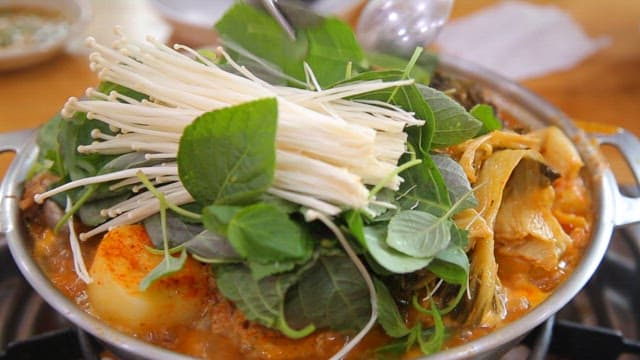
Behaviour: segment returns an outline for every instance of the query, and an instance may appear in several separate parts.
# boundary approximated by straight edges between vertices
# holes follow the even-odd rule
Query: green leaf
[[[154,159],[150,160],[146,158],[146,154],[142,152],[129,152],[112,158],[99,169],[96,175],[102,175],[128,169],[143,167],[150,167],[161,163],[165,160],[159,159]],[[98,185],[96,190],[91,200],[95,199],[112,197],[122,194],[131,194],[131,189],[132,185],[120,187],[119,189],[115,190],[111,188],[111,183],[103,183]]]
[[[224,43],[231,43],[244,49],[265,61],[271,66],[297,79],[304,81],[304,69],[302,65],[308,51],[308,43],[305,33],[300,31],[296,35],[296,40],[292,41],[273,18],[263,11],[242,2],[238,2],[228,10],[225,14],[214,26]],[[235,59],[240,56],[236,53],[232,53]]]
[[[139,101],[150,98],[147,95],[126,87],[109,81],[102,81],[99,85],[97,90],[102,93],[109,95],[112,91],[116,91],[121,94],[129,97]]]
[[[260,202],[261,202],[273,205],[277,207],[284,212],[290,214],[296,212],[300,209],[300,205],[270,194],[265,192],[260,198]]]
[[[383,206],[373,203],[369,204],[369,208],[372,212],[372,218],[367,218],[372,222],[388,222],[393,215],[401,208],[400,202],[396,198],[396,191],[386,188],[382,188],[376,195],[376,200],[382,202],[388,203],[393,205],[396,207],[391,209],[385,206]]]
[[[416,343],[420,346],[420,350],[426,355],[435,353],[441,350],[446,336],[446,329],[440,313],[433,315],[431,310],[429,313],[434,319],[434,326],[430,328],[424,329],[422,323],[418,323],[410,329],[409,334],[385,345],[376,349],[377,359],[385,360],[396,359],[404,359],[406,354]],[[437,311],[435,307],[432,310]]]
[[[468,248],[469,244],[468,233],[470,231],[458,228],[456,224],[452,222],[451,231],[451,246],[455,246],[460,248],[464,250]]]
[[[403,209],[410,209],[419,210],[439,215],[444,214],[451,205],[449,193],[442,175],[432,158],[430,154],[425,154],[420,165],[409,168],[401,174],[404,180],[398,193],[402,195],[399,201]],[[408,154],[401,159],[401,163],[407,160]]]
[[[386,242],[389,246],[405,254],[415,257],[420,257],[425,258],[434,256],[440,251],[447,247],[451,239],[450,232],[450,223],[449,219],[437,217],[429,213],[415,210],[407,210],[397,213],[390,221],[388,227],[388,232]]]
[[[402,337],[408,335],[411,330],[407,327],[404,319],[400,313],[397,305],[386,286],[379,279],[374,279],[374,283],[377,295],[378,311],[378,322],[389,336],[396,338]]]
[[[244,65],[250,64],[252,72],[259,74],[265,73],[265,69],[279,71],[298,81],[290,81],[291,85],[304,86],[306,80],[303,63],[308,63],[321,86],[325,87],[344,79],[347,67],[351,64],[357,71],[365,66],[364,55],[349,25],[335,18],[320,18],[314,15],[312,21],[297,21],[295,41],[291,40],[271,16],[249,5],[240,3],[232,7],[215,26],[223,41],[229,48],[237,50],[231,53],[235,60]],[[298,9],[296,17],[305,16]]]
[[[62,124],[65,121],[60,114],[57,114],[47,122],[38,130],[37,139],[37,143],[39,151],[37,163],[48,169],[53,173],[61,177],[65,175],[64,170],[60,156],[59,134],[61,130]],[[44,164],[44,162],[48,162],[50,164]]]
[[[299,278],[299,274],[293,272],[272,276],[257,280],[252,277],[251,272],[245,265],[234,264],[219,266],[216,270],[216,282],[218,287],[227,299],[233,301],[247,319],[253,321],[257,321],[266,326],[274,328],[278,318],[281,317],[281,308],[287,291]]]
[[[196,201],[204,204],[241,205],[250,203],[258,199],[270,186],[273,180],[275,168],[275,136],[277,124],[277,103],[274,97],[246,103],[206,113],[195,119],[184,131],[180,141],[177,159],[180,178],[186,188]]]
[[[91,144],[94,140],[91,133],[95,128],[106,134],[112,134],[108,125],[100,121],[87,119],[85,113],[76,113],[73,118],[61,122],[60,130],[58,134],[58,142],[60,146],[60,157],[64,174],[67,177],[71,180],[76,180],[96,175],[100,169],[110,161],[116,157],[112,155],[92,154],[84,154],[77,151],[78,146]],[[72,197],[72,201],[76,202],[77,198]]]
[[[444,147],[457,144],[471,138],[477,134],[481,127],[482,123],[466,111],[459,103],[444,93],[440,91],[424,85],[418,84],[417,87],[433,111],[434,121],[434,131],[432,143],[433,147]]]
[[[364,228],[365,241],[370,254],[377,263],[385,269],[394,273],[401,274],[410,273],[425,267],[433,260],[429,257],[415,257],[398,251],[386,244],[387,232],[386,226],[370,226]]]
[[[364,280],[351,260],[345,256],[321,256],[311,269],[303,274],[298,284],[290,290],[286,300],[285,311],[287,318],[294,328],[301,327],[312,323],[317,328],[327,328],[338,331],[358,331],[363,327],[369,318],[371,310],[368,289]]]
[[[443,320],[441,315],[439,311],[433,302],[431,302],[431,309],[430,313],[432,316],[434,324],[431,334],[427,340],[423,339],[423,334],[419,326],[418,327],[419,330],[417,338],[419,347],[424,354],[432,354],[440,351],[444,343],[445,337],[445,328]]]
[[[203,230],[185,243],[184,246],[191,254],[195,255],[198,259],[213,263],[241,262],[241,258],[235,251],[229,242],[228,239],[216,233],[207,230]]]
[[[106,197],[100,197],[96,199],[92,199],[82,204],[78,209],[76,213],[83,224],[89,226],[96,226],[105,222],[108,218],[101,213],[104,209],[110,208],[127,199],[130,194],[123,194],[117,195],[116,196]],[[95,197],[95,193],[91,192],[91,197]],[[88,190],[94,187],[87,187]]]
[[[417,126],[410,127],[406,130],[409,136],[408,142],[416,149],[420,149],[422,154],[426,154],[430,151],[434,128],[434,115],[429,105],[415,84],[400,87],[397,90],[393,88],[370,92],[353,97],[352,99],[358,99],[377,100],[390,103],[398,106],[406,111],[413,113],[416,118],[425,120],[425,124],[419,127]],[[358,75],[338,84],[343,84],[354,82],[373,80],[390,81],[394,81],[403,79],[404,71],[394,70],[389,70],[385,71],[369,71]]]
[[[450,196],[452,202],[456,203],[462,199],[462,202],[457,207],[458,211],[468,208],[474,208],[478,205],[478,201],[473,194],[466,196],[468,193],[473,192],[469,181],[461,165],[457,162],[447,155],[440,155],[434,154],[431,157],[443,179]]]
[[[468,112],[482,123],[482,127],[477,135],[482,135],[495,130],[500,130],[503,126],[501,121],[495,115],[493,107],[489,105],[485,104],[477,104]]]
[[[281,261],[265,263],[261,263],[256,261],[252,261],[248,263],[252,276],[255,280],[259,280],[266,277],[271,275],[283,273],[294,269],[298,262],[290,260],[285,261]]]
[[[470,266],[468,256],[461,245],[467,245],[468,241],[466,231],[460,229],[452,222],[451,227],[452,238],[448,247],[440,251],[429,265],[427,269],[449,284],[458,285],[458,292],[456,296],[451,299],[445,307],[439,310],[440,314],[444,315],[455,309],[462,299],[466,291],[469,280],[469,270]]]
[[[332,18],[327,18],[323,23],[318,26],[313,26],[306,29],[308,41],[308,53],[305,59],[313,71],[320,86],[326,87],[344,79],[348,62],[352,62],[355,66],[362,67],[364,59],[364,55],[349,25],[339,20]]]
[[[285,335],[295,339],[304,337],[315,331],[315,327],[311,325],[297,330],[290,327],[284,315],[284,303],[286,294],[290,287],[295,284],[303,273],[310,267],[305,265],[296,271],[265,277],[258,280],[253,277],[250,270],[245,265],[222,265],[217,268],[216,273],[217,286],[226,298],[234,302],[248,320],[258,322],[265,326],[279,330]]]
[[[371,52],[366,54],[367,60],[374,69],[403,71],[406,67],[407,63],[407,59],[384,53]],[[437,64],[437,57],[433,54],[428,53],[422,53],[416,64],[410,72],[410,78],[414,78],[416,82],[425,84],[429,83],[434,70]]]
[[[275,206],[267,204],[260,203],[248,206],[237,212],[228,225],[227,235],[235,251],[243,257],[250,261],[255,261],[264,264],[277,261],[306,259],[310,256],[312,249],[309,237],[300,226],[290,219],[288,215]]]
[[[142,167],[153,166],[157,164],[161,163],[165,160],[154,159],[156,160],[150,160],[146,158],[147,154],[143,152],[130,152],[118,156],[114,158],[107,163],[100,169],[98,174],[105,174],[123,170],[128,169]]]
[[[181,245],[185,243],[193,238],[204,230],[202,225],[187,223],[182,220],[179,216],[172,212],[168,212],[166,215],[166,232],[169,244],[171,248]],[[162,224],[160,214],[156,214],[145,219],[143,223],[147,233],[156,249],[162,249],[164,245],[163,241]]]
[[[348,210],[344,215],[350,233],[360,244],[363,248],[367,247],[365,239],[364,230],[364,224],[361,213],[356,210]]]
[[[427,268],[446,282],[451,284],[466,285],[469,273],[469,261],[467,255],[461,248],[454,246],[450,246],[437,253],[433,262]]]
[[[56,172],[60,172],[61,182],[67,182],[97,175],[102,168],[117,156],[100,154],[84,154],[77,151],[78,146],[91,144],[94,140],[91,133],[95,128],[106,134],[112,134],[110,127],[101,121],[87,119],[86,113],[76,113],[71,119],[61,120],[57,130],[57,145],[58,150],[55,156],[56,160],[52,166]],[[62,205],[66,202],[66,196],[69,196],[74,204],[73,208],[63,216],[55,227],[56,231],[87,202],[101,195],[112,196],[114,192],[97,191],[106,187],[93,184],[85,187],[70,190],[53,198],[57,202]],[[86,217],[91,221],[99,221],[90,214]],[[48,156],[53,156],[50,152]]]
[[[181,270],[185,263],[187,258],[187,254],[186,250],[183,250],[179,257],[165,256],[161,262],[150,272],[143,278],[139,286],[141,291],[145,291],[151,284],[157,280],[162,278],[173,274]]]
[[[212,232],[221,234],[226,236],[229,224],[233,218],[243,207],[239,206],[221,205],[214,205],[216,204],[207,206],[203,209],[202,216],[203,223],[207,229]]]
[[[108,218],[101,213],[102,210],[109,208],[127,199],[132,194],[131,189],[133,185],[121,187],[115,190],[111,188],[112,182],[98,184],[93,184],[71,192],[73,198],[79,206],[77,213],[84,225],[92,226],[96,226],[106,221]],[[106,158],[107,162],[97,171],[96,175],[101,175],[123,170],[140,167],[153,166],[164,160],[147,160],[144,152],[131,152],[114,157]],[[81,198],[86,198],[86,201],[79,203]]]
[[[288,217],[287,208],[276,202],[266,202],[244,207],[221,205],[210,205],[203,210],[203,223],[211,232],[226,235],[232,251],[237,257],[248,260],[248,265],[254,278],[258,280],[267,276],[291,270],[296,266],[307,261],[312,251],[310,239],[303,229]],[[215,262],[220,257],[215,254],[211,254],[206,257]]]
[[[170,248],[175,248],[181,246],[191,254],[195,255],[198,259],[213,263],[219,263],[238,262],[243,261],[235,251],[227,238],[223,236],[205,229],[202,224],[196,224],[188,222],[178,215],[170,211],[166,215],[166,229],[168,244]],[[160,215],[156,214],[144,220],[144,226],[155,248],[161,250],[164,246],[164,240],[162,236],[162,223]]]

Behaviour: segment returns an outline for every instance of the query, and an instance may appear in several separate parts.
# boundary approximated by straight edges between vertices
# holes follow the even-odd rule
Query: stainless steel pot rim
[[[21,223],[18,205],[19,198],[22,191],[21,184],[37,154],[35,131],[10,140],[11,144],[0,150],[19,150],[0,187],[0,230],[6,237],[11,253],[24,276],[44,299],[55,309],[80,327],[124,353],[150,359],[190,359],[190,357],[156,346],[116,330],[78,308],[74,303],[59,292],[41,271],[32,257],[26,241],[26,235]],[[574,272],[545,301],[521,318],[478,339],[432,355],[428,359],[457,359],[477,357],[504,346],[520,338],[558,311],[577,294],[597,268],[607,248],[614,226],[634,221],[640,221],[640,212],[637,219],[629,218],[621,219],[615,207],[626,199],[619,193],[614,174],[605,166],[595,163],[587,161],[592,181],[594,202],[599,205],[592,236],[592,241]],[[590,139],[572,125],[563,114],[548,103],[519,85],[469,63],[446,57],[442,59],[444,69],[462,77],[468,77],[506,96],[559,126],[575,140],[584,157],[599,153]],[[639,199],[632,204],[638,209]]]
[[[192,358],[153,345],[114,329],[105,323],[83,311],[73,302],[58,291],[38,266],[31,255],[30,250],[25,241],[27,236],[22,226],[18,206],[19,197],[22,191],[21,184],[29,168],[28,164],[32,164],[36,157],[37,151],[35,144],[35,132],[30,132],[23,148],[18,153],[7,173],[0,189],[2,196],[2,205],[0,209],[0,228],[5,234],[10,251],[19,269],[30,284],[54,309],[78,326],[103,341],[130,354],[143,354],[146,359],[190,359]]]

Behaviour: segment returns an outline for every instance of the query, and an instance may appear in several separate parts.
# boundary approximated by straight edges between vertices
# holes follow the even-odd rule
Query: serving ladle
[[[370,0],[364,8],[359,17],[356,27],[356,34],[363,48],[367,50],[403,56],[409,56],[417,46],[426,47],[433,42],[450,15],[454,0]],[[259,3],[269,12],[291,39],[295,39],[294,27],[290,21],[285,15],[286,11],[282,7],[297,1],[289,0],[260,0]]]
[[[367,50],[403,56],[410,56],[418,45],[425,48],[435,40],[443,25],[447,22],[453,6],[454,0],[370,0],[362,11],[356,26],[356,34],[363,48]]]

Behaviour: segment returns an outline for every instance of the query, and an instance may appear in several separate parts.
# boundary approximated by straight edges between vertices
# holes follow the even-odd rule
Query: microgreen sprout
[[[149,273],[143,278],[139,286],[141,291],[145,290],[157,280],[163,277],[171,275],[182,269],[186,261],[187,257],[186,249],[182,249],[180,256],[176,258],[172,256],[169,247],[169,242],[167,234],[166,211],[168,208],[174,210],[179,209],[182,214],[193,217],[193,213],[182,209],[168,202],[163,193],[157,190],[150,180],[146,177],[144,173],[140,171],[136,175],[147,188],[157,199],[160,204],[160,214],[164,254],[163,260]],[[199,220],[199,214],[195,214]]]

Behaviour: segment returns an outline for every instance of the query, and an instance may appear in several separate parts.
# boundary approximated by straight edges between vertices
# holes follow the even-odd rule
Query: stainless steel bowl
[[[604,135],[588,134],[576,128],[565,115],[544,100],[515,83],[475,65],[451,58],[442,58],[441,69],[451,75],[470,80],[479,84],[488,98],[504,111],[533,128],[548,125],[557,125],[573,140],[586,164],[583,175],[588,184],[593,202],[594,224],[591,242],[573,273],[545,301],[521,318],[485,336],[460,346],[429,356],[428,359],[484,359],[495,358],[512,347],[531,330],[553,315],[572,299],[587,282],[598,266],[608,246],[614,227],[640,221],[640,199],[630,198],[621,194],[613,174],[599,151],[599,144],[610,144],[617,147],[625,157],[636,178],[640,180],[640,141],[627,131],[620,129],[615,133]],[[0,234],[5,237],[13,257],[25,277],[39,294],[54,308],[74,323],[103,341],[116,354],[124,358],[143,359],[189,359],[189,357],[147,343],[118,331],[83,311],[56,289],[31,256],[32,245],[21,220],[18,204],[24,179],[37,154],[34,129],[20,132],[0,135],[0,152],[13,151],[17,153],[0,187]]]

